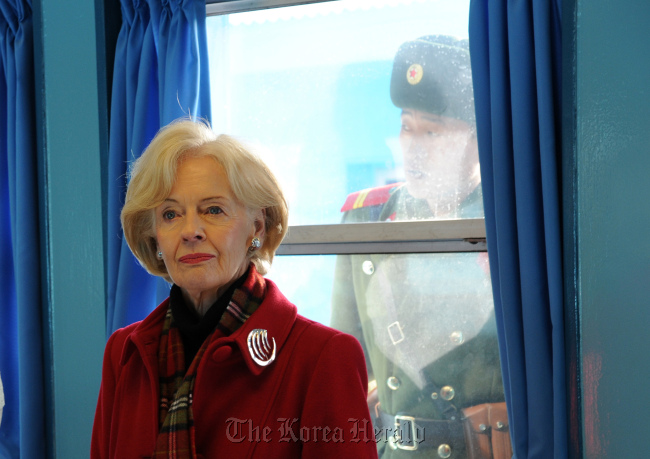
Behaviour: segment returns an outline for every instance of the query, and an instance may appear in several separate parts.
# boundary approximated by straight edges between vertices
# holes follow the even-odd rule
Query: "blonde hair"
[[[251,212],[263,209],[265,214],[265,234],[262,247],[247,254],[260,274],[266,274],[272,262],[275,252],[286,234],[288,217],[287,203],[277,180],[265,163],[232,137],[225,135],[217,136],[206,122],[179,119],[160,129],[149,145],[132,166],[125,201],[121,214],[121,221],[127,244],[137,259],[148,272],[171,281],[164,262],[156,257],[157,247],[155,236],[155,210],[169,195],[174,184],[179,163],[185,158],[207,156],[216,160],[223,168],[235,198]]]

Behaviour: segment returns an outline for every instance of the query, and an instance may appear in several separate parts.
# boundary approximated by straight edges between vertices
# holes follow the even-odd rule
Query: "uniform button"
[[[440,391],[440,395],[444,400],[449,401],[453,399],[455,395],[455,391],[453,387],[451,386],[443,386]]]
[[[390,376],[387,380],[387,386],[392,390],[397,390],[400,386],[401,383],[399,379],[395,376]]]
[[[221,362],[226,360],[231,356],[232,352],[232,347],[227,345],[225,346],[220,347],[216,350],[215,350],[212,356],[213,361],[217,362]]]
[[[368,275],[372,275],[373,274],[375,270],[374,265],[371,260],[367,260],[363,262],[362,267],[363,272]]]
[[[464,342],[464,338],[463,333],[459,331],[454,331],[456,332],[451,333],[450,338],[451,342],[457,345],[459,345],[463,343]]]
[[[437,451],[439,457],[445,459],[450,457],[451,455],[451,447],[447,444],[440,444]]]

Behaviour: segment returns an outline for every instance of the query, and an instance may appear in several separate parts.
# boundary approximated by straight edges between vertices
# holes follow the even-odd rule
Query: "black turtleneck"
[[[230,301],[235,290],[242,285],[248,274],[248,269],[246,273],[236,280],[214,303],[206,312],[203,318],[197,313],[193,306],[187,304],[184,298],[180,287],[174,284],[171,289],[170,294],[170,301],[172,313],[174,321],[173,323],[178,329],[184,346],[185,366],[185,370],[189,369],[190,365],[204,341],[214,330],[218,324]]]

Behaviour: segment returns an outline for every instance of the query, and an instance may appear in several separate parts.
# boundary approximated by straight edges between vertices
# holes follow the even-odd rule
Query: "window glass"
[[[504,399],[487,254],[483,252],[403,253],[390,243],[434,241],[443,219],[461,223],[480,222],[483,215],[467,37],[469,0],[382,0],[368,1],[342,0],[309,5],[208,17],[214,130],[237,136],[255,149],[277,174],[290,204],[290,225],[312,225],[295,232],[324,244],[322,232],[356,234],[399,227],[410,234],[399,240],[361,235],[334,255],[313,255],[313,251],[299,256],[276,256],[267,278],[275,282],[302,315],[356,336],[364,349],[370,383],[368,401],[382,459],[406,457],[401,450],[425,450],[416,457],[510,457]],[[354,253],[354,242],[378,243],[375,255]],[[460,418],[474,416],[477,433],[465,436]],[[489,451],[491,440],[503,447],[502,456]],[[397,222],[380,225],[338,225],[338,223]],[[442,239],[474,239],[456,234]],[[423,240],[415,228],[426,228]],[[303,238],[294,244],[310,245]]]
[[[275,282],[283,294],[293,303],[297,306],[299,314],[326,325],[330,325],[333,277],[336,260],[336,255],[315,255],[301,256],[275,256],[270,271],[265,277]]]
[[[511,453],[498,350],[498,344],[487,254],[483,252],[468,253],[380,254],[325,256],[277,256],[268,275],[298,308],[300,314],[354,335],[363,346],[369,378],[369,407],[381,459],[402,457],[399,450],[423,450],[421,457],[511,457]],[[473,436],[464,437],[460,411],[476,426]],[[502,455],[491,455],[490,440],[500,445]],[[334,286],[323,280],[332,278],[333,272]]]
[[[210,49],[214,130],[237,136],[253,144],[279,177],[289,201],[291,225],[337,223],[341,221],[341,208],[350,193],[404,180],[403,160],[399,142],[401,110],[392,104],[389,93],[393,57],[402,43],[424,35],[439,34],[467,38],[468,0],[392,1],[359,2],[345,0],[208,17],[208,42]]]
[[[379,281],[386,277],[385,285],[391,284],[388,279],[395,281],[404,289],[410,289],[409,301],[417,300],[409,310],[414,317],[439,308],[444,314],[442,322],[474,323],[471,330],[467,330],[459,337],[469,339],[485,322],[485,310],[491,310],[492,301],[487,254],[483,252],[467,253],[413,254],[372,254],[339,256],[339,264],[345,267],[345,272],[338,273],[341,278],[357,278],[368,284],[359,288],[368,303],[379,304],[377,296],[384,296],[388,293]],[[331,325],[332,311],[332,294],[337,256],[328,255],[295,256],[276,256],[267,277],[276,283],[280,289],[298,308],[299,314],[326,325]],[[350,305],[356,301],[349,296],[354,293],[339,286],[334,286],[339,303]],[[466,311],[462,311],[471,303],[481,304],[481,312],[473,317]],[[397,290],[389,293],[402,298],[397,301],[401,304],[406,296]],[[426,273],[419,276],[420,282],[413,282],[419,272]],[[461,331],[465,326],[450,327]],[[355,288],[351,283],[346,288]],[[434,339],[432,335],[427,343]]]

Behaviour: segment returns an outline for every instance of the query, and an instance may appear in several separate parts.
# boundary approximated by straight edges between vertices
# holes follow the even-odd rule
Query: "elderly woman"
[[[263,278],[287,229],[288,208],[276,179],[263,162],[227,135],[216,136],[206,124],[183,119],[162,129],[135,163],[121,216],[126,240],[137,259],[149,272],[173,283],[169,297],[144,320],[114,332],[106,346],[101,387],[93,430],[91,458],[214,458],[377,457],[366,401],[367,377],[362,349],[355,338],[301,317],[272,281]]]

